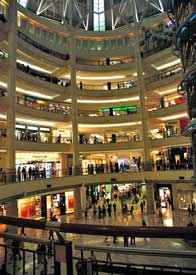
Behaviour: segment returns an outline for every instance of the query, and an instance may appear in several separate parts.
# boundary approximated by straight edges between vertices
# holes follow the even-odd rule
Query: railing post
[[[59,241],[55,242],[54,243],[54,274],[57,275],[61,275],[61,263],[65,263],[66,265],[66,275],[73,275],[73,260],[72,247],[72,243],[71,241],[57,242]]]

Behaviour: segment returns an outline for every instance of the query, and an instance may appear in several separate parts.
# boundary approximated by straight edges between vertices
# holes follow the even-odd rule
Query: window
[[[94,31],[105,31],[105,21],[104,4],[104,0],[94,0],[93,8],[94,14]]]
[[[19,4],[26,8],[28,3],[28,0],[18,0]]]

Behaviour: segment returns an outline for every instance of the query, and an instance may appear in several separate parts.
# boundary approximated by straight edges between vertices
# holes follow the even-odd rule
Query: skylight
[[[93,23],[94,27],[94,31],[105,31],[105,15],[104,10],[105,12],[104,5],[104,0],[94,0],[93,5],[93,15],[94,21]]]
[[[26,8],[28,3],[28,0],[18,0],[18,3],[21,5]]]

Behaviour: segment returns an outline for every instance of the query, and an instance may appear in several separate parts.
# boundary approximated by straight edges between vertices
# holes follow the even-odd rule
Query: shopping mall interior
[[[126,227],[123,234],[117,226],[129,226],[138,227],[131,239],[131,246],[136,239],[140,249],[148,248],[152,249],[158,245],[165,249],[164,239],[152,239],[156,236],[165,237],[164,232],[154,233],[147,229],[146,233],[141,233],[143,227],[154,226],[166,231],[168,227],[177,230],[176,235],[171,233],[168,238],[180,238],[183,226],[192,225],[189,234],[194,231],[196,208],[196,101],[195,93],[196,85],[195,39],[196,35],[196,4],[194,0],[61,0],[0,0],[0,224],[2,232],[16,234],[22,225],[32,238],[47,238],[48,229],[50,233],[57,230],[50,230],[51,223],[43,228],[41,221],[74,224],[72,228],[65,229],[63,237],[74,243],[74,257],[80,257],[76,247],[78,243],[91,245],[91,248],[78,248],[80,252],[91,251],[91,261],[94,257],[93,247],[105,240],[102,246],[115,246],[119,235],[123,238],[121,250],[127,246]],[[77,274],[97,274],[97,270],[111,274],[127,274],[123,266],[116,268],[122,273],[116,273],[111,269],[110,253],[106,249],[108,269],[78,262]],[[15,271],[17,253],[13,252],[14,266],[12,270],[2,270],[7,268],[6,252],[3,236],[0,243],[0,274],[25,274],[25,251],[23,246],[23,270]],[[179,249],[179,254],[187,249],[195,260],[194,241],[191,247],[186,247],[182,240],[168,241],[168,249]],[[88,226],[114,226],[91,238],[86,236],[77,235],[78,232],[88,232]],[[33,268],[28,274],[61,274],[57,266],[54,273],[48,272],[45,253],[44,270]],[[193,269],[191,274],[196,274],[196,264],[180,260],[175,266],[183,265]],[[152,251],[150,261],[137,258],[137,264],[153,264]],[[29,239],[25,244],[25,250],[33,247]],[[113,242],[108,244],[108,239],[103,236],[113,236]],[[81,224],[85,226],[83,231],[76,228]],[[32,252],[34,265],[36,255]],[[68,275],[76,274],[67,270]],[[56,249],[55,259],[59,257]],[[152,237],[151,243],[146,237]],[[127,254],[126,263],[130,260]],[[163,262],[159,258],[159,266]]]

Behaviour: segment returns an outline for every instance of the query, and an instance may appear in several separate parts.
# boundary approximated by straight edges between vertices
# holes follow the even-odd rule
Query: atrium
[[[48,220],[54,215],[59,217],[71,215],[76,220],[80,221],[100,205],[115,201],[124,208],[144,204],[146,215],[157,215],[158,211],[169,210],[171,215],[188,212],[190,207],[195,215],[196,207],[196,120],[196,101],[195,97],[196,81],[195,44],[196,1],[132,0],[38,0],[0,0],[0,141],[0,208],[5,216],[36,220]]]

